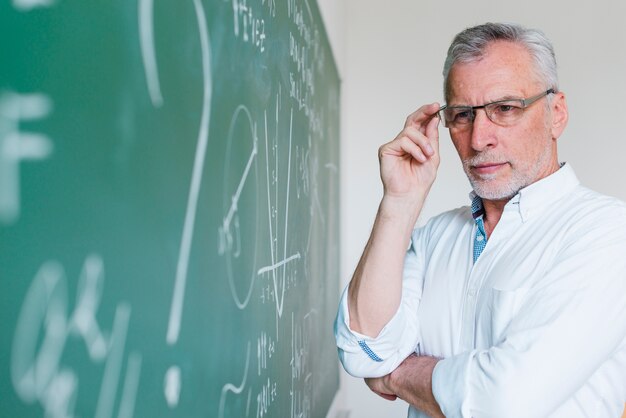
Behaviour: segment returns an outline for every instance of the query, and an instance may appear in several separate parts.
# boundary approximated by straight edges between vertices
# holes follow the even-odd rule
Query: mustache
[[[475,166],[487,163],[492,163],[497,162],[499,163],[509,161],[505,157],[496,153],[481,153],[469,158],[467,158],[462,160],[463,166],[468,167]]]

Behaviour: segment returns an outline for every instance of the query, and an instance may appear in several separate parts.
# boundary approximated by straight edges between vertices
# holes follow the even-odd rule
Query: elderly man
[[[626,204],[616,199],[598,194],[580,185],[571,165],[558,162],[557,140],[567,125],[568,113],[565,95],[559,91],[553,47],[542,33],[515,25],[486,24],[461,31],[450,46],[444,68],[445,107],[436,103],[425,105],[409,116],[399,136],[379,149],[380,169],[384,193],[369,241],[340,305],[335,327],[341,362],[350,374],[364,378],[371,389],[387,399],[402,398],[410,404],[409,416],[488,417],[620,417],[626,397]],[[438,125],[441,119],[447,127],[472,187],[471,205],[440,214],[421,228],[413,229],[439,168]]]

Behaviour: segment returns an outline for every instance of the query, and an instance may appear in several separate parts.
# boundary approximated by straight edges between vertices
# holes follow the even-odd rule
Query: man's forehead
[[[494,100],[517,97],[524,94],[529,94],[541,84],[531,55],[524,46],[511,42],[499,41],[491,44],[486,48],[482,56],[469,62],[457,62],[452,67],[447,82],[448,101],[468,101],[489,99]]]

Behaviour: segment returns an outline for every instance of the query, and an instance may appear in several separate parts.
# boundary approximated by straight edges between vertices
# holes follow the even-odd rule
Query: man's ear
[[[560,92],[555,93],[550,105],[552,112],[552,121],[551,128],[552,136],[555,140],[562,134],[567,124],[568,120],[568,111],[566,99],[564,93]]]

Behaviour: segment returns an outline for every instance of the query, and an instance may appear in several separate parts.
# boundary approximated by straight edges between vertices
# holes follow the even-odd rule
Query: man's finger
[[[397,398],[397,396],[395,395],[378,392],[374,392],[383,398],[390,401],[395,401]]]
[[[380,148],[379,154],[379,158],[382,158],[387,155],[391,155],[396,157],[400,157],[408,154],[421,163],[425,163],[434,152],[431,147],[430,151],[426,151],[414,140],[407,135],[401,135],[393,141]]]
[[[419,109],[408,116],[405,123],[405,127],[411,126],[415,126],[419,128],[424,127],[431,120],[436,116],[440,106],[437,102],[422,106]]]
[[[397,399],[396,395],[380,391],[384,389],[382,382],[382,378],[364,378],[365,382],[370,389],[371,390],[378,395],[387,400],[393,401]]]
[[[426,156],[431,157],[436,153],[431,144],[431,139],[426,133],[426,129],[417,129],[414,127],[406,127],[401,134],[403,134],[420,147],[423,152]],[[435,132],[430,134],[437,136],[438,132],[435,127]],[[427,126],[427,128],[431,126],[432,120]]]
[[[439,135],[438,126],[440,122],[438,116],[434,116],[431,120],[426,127],[425,131],[425,135],[430,142],[430,146],[438,153],[439,145]]]

